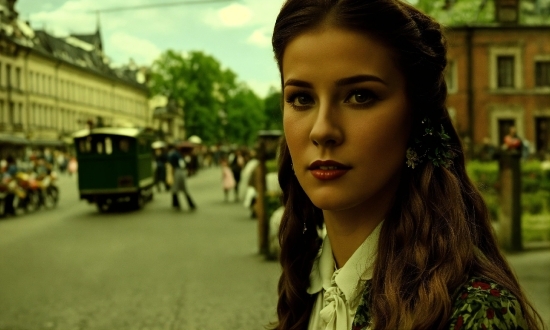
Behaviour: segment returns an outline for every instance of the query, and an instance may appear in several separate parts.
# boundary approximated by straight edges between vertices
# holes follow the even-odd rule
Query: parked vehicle
[[[152,188],[154,184],[153,165],[153,155],[151,144],[155,136],[147,130],[136,128],[124,128],[104,127],[90,130],[86,129],[73,134],[75,144],[78,166],[78,181],[80,198],[96,204],[100,212],[108,211],[115,203],[130,202],[134,208],[138,209],[142,208],[146,201],[151,200],[153,196]]]

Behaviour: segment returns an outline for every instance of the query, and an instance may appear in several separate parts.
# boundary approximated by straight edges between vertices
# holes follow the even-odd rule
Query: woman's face
[[[303,33],[291,41],[285,50],[282,67],[284,104],[283,125],[296,176],[303,189],[315,205],[321,209],[338,211],[372,206],[393,198],[404,166],[408,139],[411,129],[411,113],[406,95],[404,77],[396,65],[392,51],[370,35],[337,28],[323,27]]]

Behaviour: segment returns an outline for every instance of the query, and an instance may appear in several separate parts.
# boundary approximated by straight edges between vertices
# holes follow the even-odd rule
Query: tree
[[[491,0],[418,0],[416,7],[426,13],[435,18],[442,24],[451,26],[453,25],[482,24],[494,22],[494,2]]]
[[[481,24],[494,23],[495,19],[495,0],[418,0],[416,7],[435,18],[443,24],[451,26],[456,25]],[[520,23],[529,25],[532,24],[546,24],[550,23],[550,0],[520,0]]]
[[[281,102],[282,98],[281,93],[277,88],[272,87],[264,101],[265,112],[266,118],[265,125],[265,129],[270,130],[282,130],[282,107]]]
[[[184,108],[184,123],[187,136],[198,135],[208,144],[217,143],[224,139],[222,125],[223,119],[220,115],[220,110],[224,109],[226,103],[237,86],[235,73],[228,69],[223,69],[216,59],[199,51],[195,51],[185,54],[169,50],[162,54],[153,64],[150,80],[150,87],[152,94],[164,95],[175,100],[178,106]]]
[[[244,84],[240,84],[237,88],[235,94],[228,100],[226,108],[227,114],[227,125],[225,129],[227,140],[240,145],[245,145],[249,146],[253,145],[256,140],[258,131],[263,128],[265,119],[264,110],[264,101]]]

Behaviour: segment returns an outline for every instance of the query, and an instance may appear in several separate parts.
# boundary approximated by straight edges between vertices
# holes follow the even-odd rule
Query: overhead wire
[[[186,1],[181,1],[165,3],[149,4],[129,6],[117,7],[102,9],[100,9],[89,11],[95,13],[106,13],[122,11],[131,10],[137,10],[153,8],[169,7],[173,6],[192,5],[209,4],[216,3],[239,2],[234,0],[190,0]]]

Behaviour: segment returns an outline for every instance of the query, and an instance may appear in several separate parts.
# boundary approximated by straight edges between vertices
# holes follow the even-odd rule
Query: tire
[[[53,186],[48,187],[47,192],[47,193],[51,195],[56,205],[59,199],[59,189],[55,186],[51,185]]]
[[[28,191],[27,194],[27,199],[25,208],[27,212],[33,212],[37,210],[40,206],[41,203],[40,192],[36,191]]]
[[[104,199],[98,199],[96,203],[97,208],[100,213],[105,213],[109,211],[110,209],[110,204]]]
[[[133,208],[136,210],[139,210],[143,208],[146,202],[144,196],[140,193],[142,192],[138,192],[137,194],[132,197]]]
[[[50,186],[43,193],[43,205],[48,209],[54,208],[56,206],[58,197],[58,191],[56,187]]]

